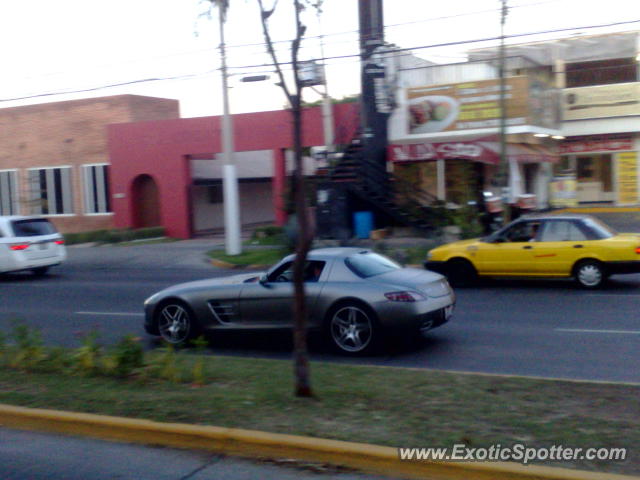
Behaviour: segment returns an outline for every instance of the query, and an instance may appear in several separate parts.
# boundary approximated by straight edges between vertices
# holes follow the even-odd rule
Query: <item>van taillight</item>
[[[16,244],[10,244],[10,249],[14,251],[18,251],[25,250],[29,247],[29,244],[26,244],[18,243]]]
[[[55,240],[55,244],[59,245],[63,245],[65,243],[64,239],[57,239],[59,240]]]

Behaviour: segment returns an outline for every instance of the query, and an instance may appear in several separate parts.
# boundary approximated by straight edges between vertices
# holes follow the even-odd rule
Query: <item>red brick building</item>
[[[36,214],[48,216],[63,233],[113,228],[137,228],[151,226],[164,226],[169,236],[185,239],[223,226],[220,152],[221,148],[220,117],[179,119],[179,103],[174,100],[128,95],[115,96],[0,109],[0,215],[19,214]],[[234,141],[239,182],[241,222],[245,224],[268,222],[285,223],[286,178],[291,169],[288,152],[292,144],[291,114],[285,110],[234,115]],[[357,104],[334,105],[336,144],[348,143],[354,136],[359,124]],[[317,107],[305,110],[303,140],[304,146],[319,146],[324,144],[321,109]],[[312,164],[306,173],[315,173]]]
[[[72,232],[112,228],[114,224],[110,195],[109,166],[110,162],[107,144],[107,125],[114,123],[179,118],[179,103],[175,100],[129,95],[50,103],[0,109],[0,214],[40,214],[51,218],[62,232]]]

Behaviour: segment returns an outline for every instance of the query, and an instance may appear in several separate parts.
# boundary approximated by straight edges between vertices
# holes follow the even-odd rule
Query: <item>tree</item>
[[[269,30],[268,21],[273,14],[278,4],[276,0],[270,9],[265,8],[265,0],[257,0],[260,8],[262,28],[268,52],[271,57],[277,73],[280,85],[290,105],[293,128],[293,145],[295,162],[294,179],[292,186],[298,230],[294,264],[294,326],[293,330],[295,395],[301,397],[312,397],[307,341],[307,307],[305,299],[304,272],[307,255],[312,243],[313,235],[309,223],[303,168],[302,149],[302,94],[303,84],[299,75],[299,53],[300,45],[306,29],[301,20],[301,14],[308,5],[320,9],[321,1],[311,2],[303,0],[292,0],[295,17],[295,36],[291,45],[291,64],[293,71],[293,79],[291,88],[287,83],[275,51]]]

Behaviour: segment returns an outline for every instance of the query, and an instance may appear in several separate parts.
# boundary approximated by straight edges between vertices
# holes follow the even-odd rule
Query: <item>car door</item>
[[[246,326],[267,327],[290,327],[293,323],[294,294],[293,273],[293,262],[289,261],[278,267],[259,282],[244,284],[241,292],[239,303],[241,323]],[[325,261],[308,261],[305,267],[305,292],[308,311],[312,314],[315,303],[323,285],[326,274]]]
[[[542,275],[569,275],[576,261],[584,256],[584,252],[588,249],[593,240],[589,240],[585,230],[573,219],[549,219],[544,222],[538,239],[535,243],[535,258],[537,271]]]
[[[486,275],[528,275],[535,274],[534,252],[535,248],[533,240],[541,221],[536,220],[516,222],[491,241],[480,243],[476,252],[477,262],[479,273]]]

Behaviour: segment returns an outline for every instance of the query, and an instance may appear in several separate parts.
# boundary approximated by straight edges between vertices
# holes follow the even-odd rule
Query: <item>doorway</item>
[[[149,175],[144,174],[139,176],[134,180],[132,190],[132,199],[134,228],[143,228],[161,226],[159,191],[155,180]]]

